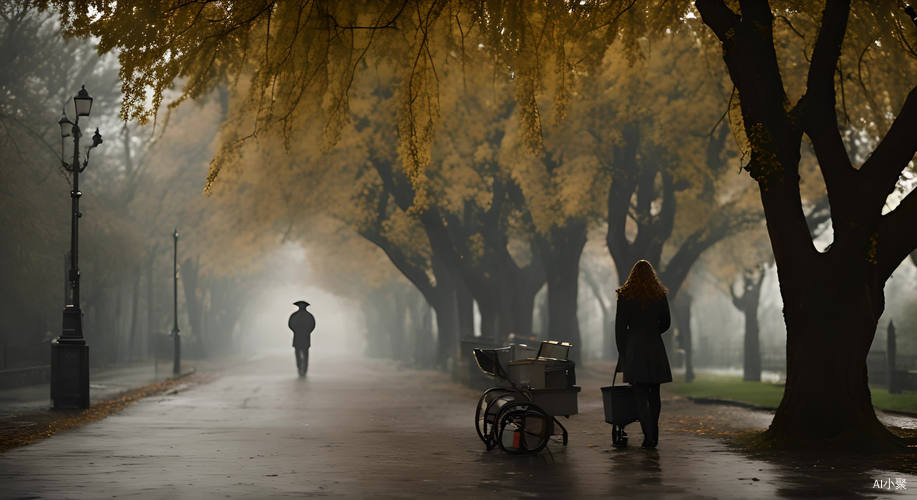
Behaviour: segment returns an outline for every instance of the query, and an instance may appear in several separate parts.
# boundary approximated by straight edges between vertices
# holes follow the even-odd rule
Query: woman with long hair
[[[619,355],[616,370],[623,372],[623,380],[633,386],[638,415],[644,436],[643,448],[655,448],[658,443],[658,420],[661,408],[659,387],[661,383],[672,382],[672,376],[661,334],[668,330],[671,322],[666,288],[659,280],[651,264],[645,260],[639,260],[633,267],[626,281],[617,291],[617,307],[615,329],[616,343]]]

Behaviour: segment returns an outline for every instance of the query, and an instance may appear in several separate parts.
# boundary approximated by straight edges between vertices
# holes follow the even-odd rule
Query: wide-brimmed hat
[[[294,305],[305,307],[310,305],[308,302],[300,300],[301,301],[298,301],[294,302]]]

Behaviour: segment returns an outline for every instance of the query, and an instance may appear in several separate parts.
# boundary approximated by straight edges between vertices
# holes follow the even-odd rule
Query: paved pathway
[[[98,371],[93,370],[90,374],[90,398],[93,403],[113,397],[123,392],[172,377],[172,362],[157,361],[159,362],[143,362],[117,368]],[[51,406],[49,382],[16,388],[0,390],[0,419],[24,413],[47,410]],[[215,366],[216,362],[186,361],[182,367],[182,373],[186,374],[196,369],[196,365]]]
[[[769,414],[730,407],[698,405],[668,395],[663,404],[662,434],[659,450],[609,448],[609,426],[603,422],[599,386],[603,381],[596,370],[581,370],[580,414],[565,422],[570,432],[570,446],[552,443],[548,452],[529,457],[511,457],[497,450],[486,452],[473,429],[473,411],[478,392],[451,383],[445,374],[403,370],[383,361],[348,361],[313,356],[308,379],[297,379],[291,356],[261,359],[222,373],[214,381],[177,392],[148,398],[105,420],[0,455],[0,498],[260,498],[328,496],[342,498],[588,498],[755,498],[825,496],[896,496],[917,494],[917,477],[912,469],[818,456],[781,460],[754,458],[730,449],[716,435],[767,426]],[[875,481],[902,478],[909,490],[873,489]],[[633,443],[641,440],[638,424],[628,427]]]

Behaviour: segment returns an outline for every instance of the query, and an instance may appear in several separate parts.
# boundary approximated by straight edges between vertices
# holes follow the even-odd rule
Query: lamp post
[[[80,116],[89,116],[93,100],[83,86],[77,95],[73,98],[77,121],[71,122],[64,112],[58,123],[61,131],[61,156],[62,166],[72,174],[71,205],[71,243],[69,257],[69,299],[66,303],[63,313],[61,336],[51,343],[51,397],[54,408],[89,408],[89,379],[88,346],[83,336],[82,323],[82,313],[80,307],[80,276],[78,264],[78,239],[79,219],[82,215],[79,209],[79,199],[82,194],[79,189],[79,174],[85,170],[88,165],[90,151],[102,143],[102,138],[97,128],[92,138],[92,145],[86,150],[85,157],[81,162],[79,147],[79,140],[82,134],[78,124]],[[73,137],[73,151],[72,160],[69,164],[63,159],[64,140],[68,137]]]
[[[173,233],[174,250],[173,251],[173,316],[174,320],[172,333],[173,339],[173,375],[180,375],[181,355],[181,346],[177,315],[177,282],[178,278],[177,261],[177,247],[179,235],[176,227]]]

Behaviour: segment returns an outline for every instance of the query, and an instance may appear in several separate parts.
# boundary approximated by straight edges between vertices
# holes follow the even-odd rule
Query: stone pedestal
[[[58,339],[51,343],[51,401],[54,409],[85,408],[90,407],[89,378],[89,346],[83,341],[66,341]]]

